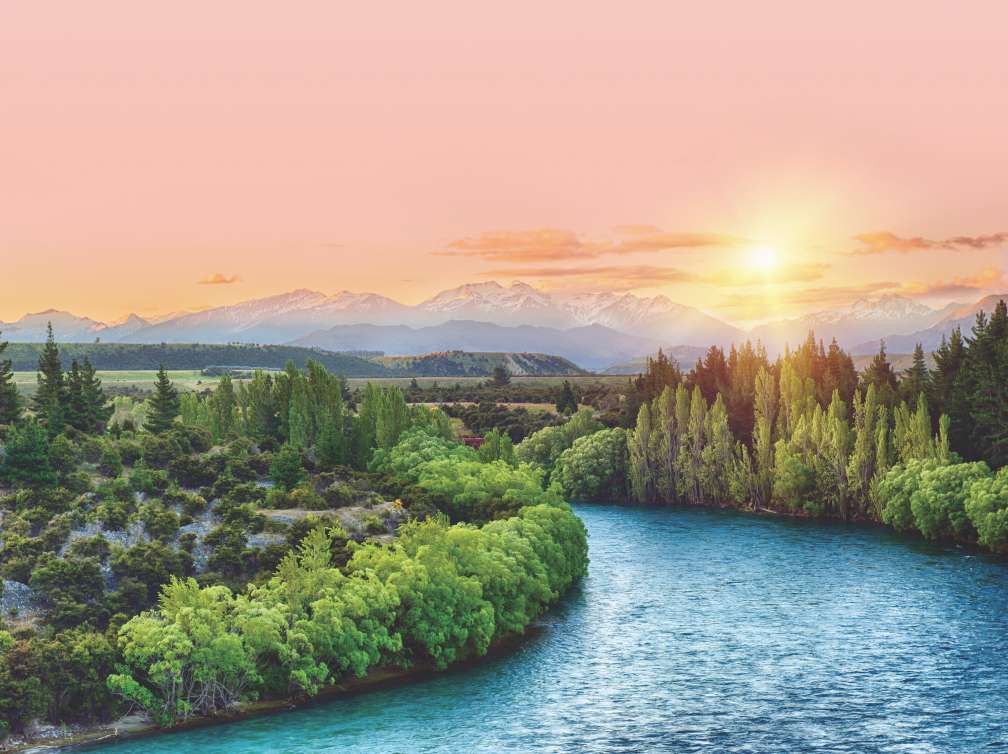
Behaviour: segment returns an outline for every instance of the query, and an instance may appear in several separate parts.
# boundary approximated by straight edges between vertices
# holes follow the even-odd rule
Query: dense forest
[[[928,369],[923,350],[918,346],[911,367],[897,375],[887,358],[884,346],[860,375],[849,356],[833,343],[828,348],[811,336],[797,349],[771,362],[763,350],[747,344],[726,354],[715,346],[686,375],[659,352],[623,396],[623,415],[605,427],[586,409],[562,427],[546,427],[517,445],[514,456],[544,469],[569,500],[624,500],[644,503],[737,505],[746,508],[817,517],[878,521],[934,539],[978,544],[998,552],[1008,552],[1008,315],[1002,301],[990,317],[980,314],[968,337],[956,330],[934,354],[935,368]]]
[[[180,394],[162,367],[153,392],[141,405],[124,398],[111,405],[88,357],[66,364],[51,338],[38,356],[37,388],[27,406],[14,388],[11,366],[0,345],[0,510],[2,518],[0,619],[0,722],[13,741],[39,719],[58,725],[93,724],[139,708],[161,725],[228,710],[249,699],[307,699],[326,686],[380,668],[443,667],[485,653],[496,639],[520,633],[587,570],[585,528],[538,469],[513,465],[509,441],[491,436],[478,451],[460,444],[451,419],[439,409],[408,404],[401,389],[367,386],[356,401],[343,379],[313,360],[237,384],[225,375],[213,392]]]

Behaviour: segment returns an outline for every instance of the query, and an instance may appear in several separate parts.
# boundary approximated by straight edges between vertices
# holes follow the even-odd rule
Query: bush
[[[357,493],[354,487],[346,482],[336,481],[326,487],[323,494],[326,502],[330,508],[336,508],[345,507],[353,504],[357,497]]]
[[[296,487],[287,494],[288,505],[294,507],[306,510],[323,510],[329,507],[326,500],[321,496],[308,484],[301,484]]]

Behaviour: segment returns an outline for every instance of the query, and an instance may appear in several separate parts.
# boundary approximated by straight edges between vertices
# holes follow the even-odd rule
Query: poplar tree
[[[158,434],[168,431],[174,426],[175,420],[180,414],[181,408],[178,391],[169,379],[162,363],[158,371],[154,394],[149,400],[150,408],[147,413],[144,427],[151,433]]]
[[[10,425],[16,423],[20,417],[21,411],[21,402],[14,378],[11,361],[0,359],[0,425]],[[0,358],[8,346],[7,342],[0,341]]]

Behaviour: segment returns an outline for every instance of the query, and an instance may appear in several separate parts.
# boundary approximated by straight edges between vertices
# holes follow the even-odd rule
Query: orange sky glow
[[[380,292],[410,304],[462,282],[519,279],[548,288],[614,289],[661,294],[736,322],[761,321],[894,291],[938,305],[1008,290],[1008,58],[1005,54],[1008,7],[1001,3],[878,2],[813,3],[525,2],[332,3],[313,0],[146,3],[100,0],[85,3],[41,1],[0,6],[0,322],[51,306],[102,319],[213,306],[300,288]]]

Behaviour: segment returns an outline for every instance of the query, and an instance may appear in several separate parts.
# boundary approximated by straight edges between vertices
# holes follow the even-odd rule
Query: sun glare
[[[778,254],[775,248],[768,246],[758,246],[750,250],[749,257],[750,266],[755,269],[763,271],[769,271],[775,268],[778,262]]]

